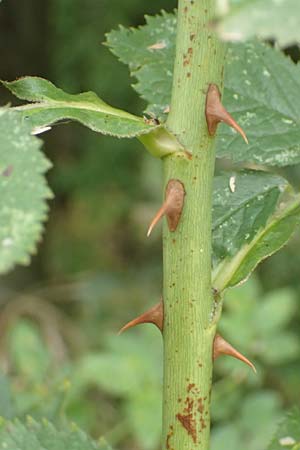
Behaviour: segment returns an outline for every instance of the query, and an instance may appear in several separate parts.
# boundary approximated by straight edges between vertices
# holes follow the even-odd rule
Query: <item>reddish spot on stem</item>
[[[166,444],[166,449],[169,450],[173,450],[173,448],[171,446],[170,441],[174,434],[174,430],[172,425],[170,425],[168,435],[167,433]]]
[[[204,411],[204,407],[203,400],[201,397],[198,400],[198,412],[202,415]]]
[[[196,444],[197,442],[196,423],[195,419],[193,419],[193,415],[191,414],[184,415],[182,414],[177,414],[176,417],[192,438],[194,443]]]
[[[193,410],[194,400],[189,397],[187,397],[185,401],[186,407],[185,406],[184,411],[185,413],[189,413]]]
[[[206,428],[206,424],[204,419],[202,418],[204,417],[200,417],[200,423],[201,431]]]
[[[195,383],[190,383],[187,388],[187,392],[190,392],[193,388],[194,386],[195,388]]]

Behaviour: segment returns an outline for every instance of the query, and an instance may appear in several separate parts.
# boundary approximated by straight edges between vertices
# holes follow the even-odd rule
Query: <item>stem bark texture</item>
[[[164,175],[165,187],[170,179],[178,179],[183,185],[186,192],[184,206],[179,224],[175,232],[170,232],[165,222],[163,231],[164,297],[164,379],[163,402],[163,449],[172,450],[209,450],[210,418],[210,396],[212,380],[212,346],[216,328],[211,322],[214,305],[211,282],[211,225],[212,189],[214,166],[214,138],[208,135],[205,113],[206,95],[210,83],[217,83],[222,93],[224,58],[224,47],[215,36],[211,28],[211,21],[215,17],[214,0],[179,0],[178,9],[178,25],[172,97],[167,125],[168,129],[174,134],[185,149],[192,153],[192,160],[173,155],[164,158]]]

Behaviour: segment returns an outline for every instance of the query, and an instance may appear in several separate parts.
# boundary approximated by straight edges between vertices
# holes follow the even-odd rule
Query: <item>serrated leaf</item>
[[[241,173],[225,175],[215,178],[213,201],[213,286],[220,291],[238,284],[247,279],[250,274],[261,260],[272,254],[284,245],[293,232],[300,219],[300,196],[294,196],[285,203],[278,203],[280,194],[287,189],[287,183],[283,178],[263,172],[246,171]],[[230,190],[233,186],[232,179],[234,179],[234,191]]]
[[[243,44],[230,45],[225,70],[225,86],[223,102],[227,109],[244,129],[249,139],[249,146],[241,145],[240,137],[224,124],[219,127],[217,146],[217,157],[230,157],[236,162],[250,162],[278,166],[300,163],[300,129],[299,125],[300,109],[300,98],[296,95],[300,87],[300,68],[278,51],[258,41],[254,41]],[[136,29],[124,29],[110,32],[107,36],[107,43],[113,53],[124,63],[129,65],[131,74],[139,81],[133,86],[148,103],[147,111],[152,113],[163,119],[166,106],[170,104],[174,59],[175,55],[176,17],[172,14],[163,13],[155,17],[146,17],[146,25]]]
[[[63,430],[55,428],[52,424],[47,421],[40,423],[30,418],[24,423],[17,421],[9,422],[3,421],[0,425],[0,447],[7,450],[66,450],[112,450],[106,443],[97,443],[91,439],[82,431],[76,426],[69,425],[65,426]]]
[[[263,172],[247,171],[239,173],[233,173],[215,177],[214,181],[213,204],[213,254],[215,266],[219,263],[226,257],[235,255],[238,250],[246,243],[250,243],[256,234],[266,223],[269,217],[275,209],[280,192],[286,188],[287,183],[283,178]]]
[[[64,119],[71,119],[79,122],[86,126],[92,130],[100,133],[120,137],[134,137],[147,133],[157,127],[145,122],[143,119],[119,109],[114,108],[105,103],[94,92],[88,92],[75,95],[66,93],[47,80],[37,77],[24,77],[12,82],[1,82],[6,87],[17,97],[34,103],[14,108],[16,110],[36,128],[44,127]]]
[[[245,44],[235,44],[229,48],[226,60],[225,87],[223,101],[227,108],[246,132],[249,140],[249,146],[242,146],[238,136],[222,124],[218,133],[217,152],[219,157],[228,157],[238,162],[246,161],[275,166],[283,166],[300,163],[300,129],[299,125],[300,109],[300,97],[296,94],[300,87],[300,66],[296,65],[279,51],[259,42],[249,42]]]
[[[265,39],[276,39],[280,45],[285,46],[300,42],[300,29],[299,25],[300,5],[299,0],[244,0],[237,2],[231,0],[229,6],[227,13],[218,21],[217,29],[221,38],[230,41],[242,40],[256,36]],[[219,14],[223,11],[219,9]]]
[[[298,408],[294,408],[292,411],[287,414],[285,418],[279,426],[277,431],[272,441],[268,447],[268,450],[279,450],[288,449],[295,450],[300,447],[300,412]]]
[[[51,193],[46,183],[44,173],[50,166],[49,162],[40,151],[41,141],[30,135],[31,127],[23,121],[17,112],[2,108],[0,112],[0,273],[5,273],[16,264],[29,264],[30,256],[35,250],[36,245],[40,238],[47,213],[46,199],[51,198]]]
[[[173,72],[173,67],[175,55],[175,48],[176,28],[177,20],[174,14],[162,12],[162,14],[154,17],[146,16],[146,25],[136,28],[127,29],[121,26],[119,30],[114,30],[107,34],[107,44],[111,50],[123,63],[128,65],[131,73],[138,81],[134,88],[149,105],[147,111],[163,118],[165,108],[170,104]]]

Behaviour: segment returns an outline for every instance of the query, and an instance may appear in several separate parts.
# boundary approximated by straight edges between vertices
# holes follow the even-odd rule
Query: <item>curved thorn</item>
[[[150,309],[141,315],[126,324],[122,327],[118,333],[118,335],[119,335],[130,328],[131,328],[137,325],[145,323],[151,323],[158,327],[162,333],[163,329],[163,301],[161,300],[160,302]]]
[[[149,237],[151,234],[154,228],[161,218],[166,214],[167,214],[168,207],[167,200],[165,200],[165,201],[154,217],[148,229],[147,233],[147,237]]]
[[[156,214],[151,223],[148,229],[147,236],[148,238],[152,231],[155,226],[164,215],[166,215],[168,223],[169,230],[173,233],[176,229],[180,218],[184,203],[185,190],[183,184],[179,180],[171,179],[168,183],[166,187],[166,195],[165,200],[163,204]]]
[[[257,373],[256,369],[253,363],[249,360],[243,355],[239,352],[219,335],[217,334],[214,339],[213,350],[213,358],[214,360],[220,356],[223,355],[228,355],[240,360],[245,363],[252,368],[255,373]]]
[[[249,144],[248,138],[243,130],[233,118],[227,111],[224,107],[224,113],[223,117],[221,116],[219,117],[222,117],[221,120],[233,128],[241,135],[244,140],[246,144]]]
[[[206,101],[206,119],[209,133],[212,137],[216,132],[217,126],[219,122],[223,122],[236,130],[242,137],[247,144],[249,143],[248,139],[245,133],[241,127],[237,123],[221,103],[221,97],[220,92],[216,84],[210,84],[208,89]]]

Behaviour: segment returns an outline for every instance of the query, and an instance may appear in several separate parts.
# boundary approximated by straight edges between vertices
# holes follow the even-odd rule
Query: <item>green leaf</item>
[[[107,44],[111,50],[121,61],[129,66],[130,72],[138,81],[134,88],[149,105],[147,111],[161,117],[165,116],[163,112],[170,103],[175,52],[176,25],[177,21],[176,16],[173,14],[162,12],[162,14],[153,17],[146,16],[146,25],[135,29],[133,28],[127,29],[122,27],[107,34]]]
[[[65,426],[63,430],[57,429],[50,423],[46,421],[39,423],[28,417],[27,423],[22,423],[18,420],[11,422],[2,421],[0,425],[0,447],[9,450],[60,450],[111,450],[109,446],[105,443],[97,443],[89,438],[84,432],[80,430],[74,425]]]
[[[94,92],[88,92],[75,95],[66,93],[47,80],[37,77],[24,77],[12,82],[2,82],[14,95],[21,99],[35,103],[14,108],[22,114],[22,117],[27,119],[33,127],[38,128],[50,125],[64,119],[71,119],[81,123],[94,131],[109,135],[120,137],[134,137],[152,131],[156,126],[145,122],[143,119],[116,108],[110,106],[104,102]]]
[[[300,412],[298,408],[294,408],[292,411],[287,414],[285,418],[279,426],[277,431],[272,441],[268,447],[268,450],[284,450],[282,449],[298,450],[300,447]]]
[[[300,129],[299,125],[300,109],[300,100],[296,93],[300,88],[300,66],[296,65],[279,51],[259,42],[249,42],[245,44],[235,44],[229,48],[226,60],[225,87],[223,102],[247,134],[249,141],[249,146],[242,145],[239,136],[223,124],[219,128],[219,138],[217,144],[217,153],[219,157],[228,157],[238,162],[246,161],[275,166],[283,166],[300,163]]]
[[[230,176],[235,178],[235,191],[231,192],[229,187],[230,177],[217,177],[213,203],[213,243],[214,255],[213,286],[220,291],[245,281],[257,265],[261,261],[281,248],[289,239],[300,219],[300,196],[292,195],[288,200],[277,202],[279,195],[287,186],[285,180],[275,176],[261,172],[255,173],[244,173]]]
[[[0,112],[0,242],[0,273],[5,273],[17,263],[28,265],[30,259],[29,255],[35,252],[36,245],[41,236],[44,220],[46,219],[47,209],[46,199],[52,196],[47,186],[44,173],[51,165],[40,151],[41,141],[30,135],[31,127],[22,120],[17,112],[2,108]]]
[[[231,129],[225,125],[219,126],[217,146],[217,156],[230,158],[238,162],[252,162],[269,165],[282,166],[300,163],[300,129],[299,125],[300,109],[300,99],[296,94],[300,88],[299,67],[277,50],[257,41],[231,45],[226,59],[225,76],[224,105],[244,129],[249,139],[249,146],[242,145],[241,138]],[[175,49],[176,27],[176,15],[163,13],[162,15],[146,18],[146,25],[135,29],[120,28],[107,34],[107,43],[111,50],[121,61],[129,66],[131,74],[139,81],[133,86],[148,103],[147,111],[163,119],[166,117],[165,110],[170,103]]]
[[[300,42],[300,29],[299,25],[300,5],[299,0],[283,0],[279,1],[273,0],[244,0],[237,2],[231,0],[227,13],[223,15],[217,25],[217,29],[221,38],[225,40],[243,40],[252,37],[257,36],[264,39],[276,39],[280,45],[285,46]],[[223,12],[219,7],[219,14]]]
[[[249,244],[260,228],[264,226],[269,217],[273,212],[276,206],[280,191],[286,189],[287,183],[283,178],[263,172],[245,171],[240,173],[233,173],[215,177],[214,181],[213,204],[213,236],[214,264],[218,264],[224,257],[234,255],[245,242]]]

